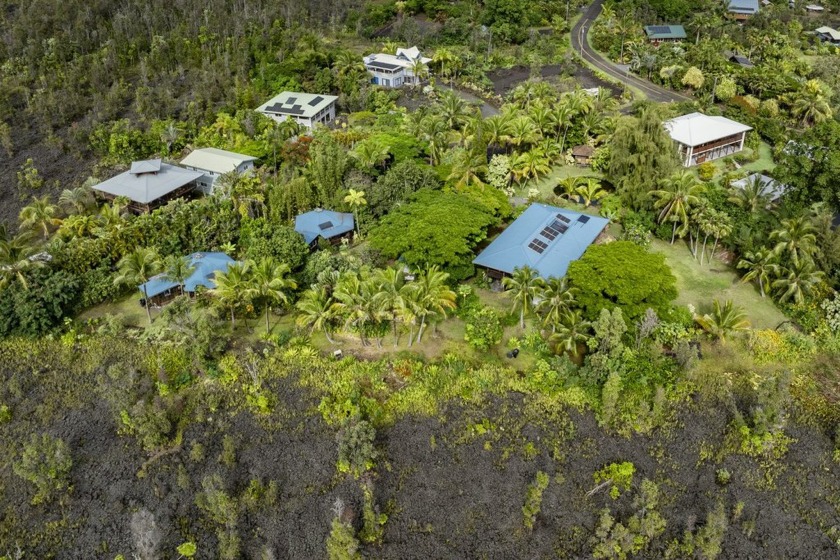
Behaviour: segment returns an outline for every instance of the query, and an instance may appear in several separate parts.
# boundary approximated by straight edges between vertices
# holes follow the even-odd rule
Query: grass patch
[[[124,297],[114,301],[101,303],[84,311],[78,318],[81,321],[96,319],[109,315],[121,317],[125,325],[131,327],[148,327],[148,319],[144,308],[140,306],[139,301],[141,297],[139,293],[132,292]],[[159,310],[152,309],[152,318],[154,319]]]
[[[765,142],[761,142],[758,149],[759,158],[755,161],[743,166],[743,169],[751,172],[772,171],[775,166],[772,155],[772,148]]]
[[[702,267],[692,256],[684,242],[676,242],[673,246],[665,241],[654,239],[650,250],[664,254],[667,262],[677,279],[678,296],[676,303],[682,305],[693,305],[699,313],[708,311],[713,300],[731,300],[744,310],[753,328],[773,328],[787,319],[769,298],[762,298],[756,288],[751,284],[741,283],[739,275],[728,265],[718,260],[704,263]]]
[[[593,170],[587,166],[586,167],[575,165],[564,165],[553,167],[550,173],[536,181],[528,181],[522,188],[518,189],[517,195],[526,196],[530,189],[535,188],[540,191],[540,196],[550,198],[555,196],[554,189],[558,184],[559,181],[568,177],[588,177],[603,178],[602,174]]]

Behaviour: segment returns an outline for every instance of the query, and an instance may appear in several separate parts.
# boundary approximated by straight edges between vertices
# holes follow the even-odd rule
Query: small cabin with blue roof
[[[224,253],[218,252],[198,252],[188,255],[188,259],[193,272],[184,282],[184,293],[194,295],[199,286],[209,289],[215,288],[214,278],[218,272],[226,272],[229,266],[236,261]],[[179,284],[167,277],[164,272],[153,277],[147,282],[139,286],[141,292],[153,305],[159,305],[180,294]]]
[[[319,237],[336,244],[344,237],[352,237],[355,226],[353,213],[343,213],[330,210],[316,209],[299,215],[295,219],[295,230],[303,236],[307,244],[313,249],[317,246],[317,241]]]
[[[609,223],[607,219],[553,206],[535,203],[530,206],[486,248],[473,260],[474,264],[486,269],[488,276],[498,278],[513,274],[515,269],[528,266],[536,270],[541,278],[561,278],[566,274],[569,264],[582,256],[585,251],[597,238]]]

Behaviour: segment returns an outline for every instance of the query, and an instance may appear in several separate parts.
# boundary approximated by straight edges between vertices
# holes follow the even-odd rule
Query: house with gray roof
[[[644,31],[647,37],[650,42],[657,45],[663,42],[677,42],[687,39],[686,31],[682,25],[652,25],[644,27]]]
[[[580,258],[588,247],[596,240],[609,223],[608,219],[534,202],[473,260],[473,264],[485,269],[488,277],[499,278],[513,274],[514,270],[527,266],[535,269],[542,279],[564,277],[571,262]]]
[[[751,184],[758,184],[760,192],[772,203],[777,203],[787,189],[787,185],[780,183],[773,178],[763,174],[757,173],[753,173],[741,179],[730,182],[732,187],[743,190]]]
[[[163,163],[161,159],[154,159],[133,162],[129,170],[92,187],[95,193],[106,200],[112,200],[118,197],[127,197],[130,201],[129,208],[136,212],[149,212],[173,199],[185,196],[195,189],[197,180],[202,176],[201,172],[193,171],[174,165]]]
[[[677,146],[684,166],[689,167],[731,155],[743,150],[746,134],[753,128],[721,116],[708,116],[698,112],[694,112],[667,121],[663,124]]]
[[[200,148],[194,150],[181,160],[180,164],[187,169],[204,173],[197,181],[198,189],[207,194],[211,194],[216,181],[221,175],[233,172],[243,174],[251,171],[257,158],[224,150],[213,148]]]
[[[830,27],[827,26],[823,26],[816,29],[815,33],[820,40],[835,46],[840,46],[840,32]]]
[[[319,208],[299,215],[295,219],[295,231],[301,234],[312,250],[317,246],[318,239],[322,238],[333,243],[338,243],[343,237],[352,237],[355,226],[353,213],[343,213]]]
[[[319,124],[328,125],[335,120],[337,96],[284,91],[260,106],[255,110],[279,122],[290,119],[307,128],[311,129]]]

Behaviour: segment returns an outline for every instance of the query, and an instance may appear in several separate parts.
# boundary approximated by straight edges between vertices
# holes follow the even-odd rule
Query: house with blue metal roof
[[[569,264],[580,257],[608,225],[609,220],[603,218],[543,204],[535,203],[530,206],[486,248],[473,260],[473,264],[485,268],[489,277],[498,278],[512,274],[515,269],[528,266],[536,270],[541,278],[560,278],[566,274]]]
[[[729,0],[728,7],[728,11],[733,18],[740,21],[745,20],[759,12],[759,0]]]
[[[194,295],[200,285],[210,290],[215,287],[214,277],[218,272],[226,272],[231,263],[235,262],[232,258],[222,252],[198,252],[191,254],[187,257],[194,272],[184,281],[184,293]],[[139,290],[153,303],[159,304],[179,294],[179,284],[167,277],[164,272],[153,277],[147,282],[139,286]]]
[[[342,237],[351,236],[355,226],[353,213],[343,213],[330,210],[316,209],[299,215],[295,219],[295,230],[303,236],[307,244],[314,248],[317,244],[317,239],[320,237],[332,242],[338,242]]]

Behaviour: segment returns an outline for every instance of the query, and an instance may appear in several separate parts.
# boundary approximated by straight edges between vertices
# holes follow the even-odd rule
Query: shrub
[[[338,461],[338,471],[346,473],[350,473],[357,478],[363,473],[373,468],[377,453],[374,444],[376,434],[375,429],[371,423],[365,420],[349,419],[336,435],[339,446]]]
[[[69,448],[61,439],[45,434],[38,436],[33,434],[25,446],[20,460],[13,464],[13,470],[16,475],[34,485],[36,490],[31,503],[36,505],[51,500],[56,493],[67,488],[69,484],[69,474],[72,464]]]
[[[613,499],[617,499],[620,495],[622,489],[626,491],[630,489],[635,471],[635,467],[633,463],[629,462],[623,462],[619,463],[611,463],[594,473],[594,479],[596,484],[607,483],[611,486],[610,495]]]
[[[359,551],[360,544],[351,525],[343,522],[337,517],[332,520],[332,527],[326,543],[327,552],[329,560],[361,560],[362,557]]]
[[[538,471],[534,481],[528,486],[526,496],[525,502],[522,508],[524,526],[529,530],[532,530],[536,521],[537,515],[540,513],[543,494],[549,483],[549,477],[544,471]]]
[[[699,178],[703,181],[709,182],[713,179],[716,173],[716,168],[713,162],[705,162],[698,166],[697,170]]]
[[[721,468],[716,471],[716,480],[719,485],[724,486],[730,482],[731,478],[731,474],[726,468]]]
[[[236,462],[235,443],[233,437],[227,433],[223,438],[222,445],[222,451],[219,457],[219,462],[228,467],[232,467]]]
[[[466,318],[465,337],[465,341],[477,350],[486,350],[501,341],[503,333],[503,329],[501,321],[497,312],[489,308],[485,307],[473,312]]]

